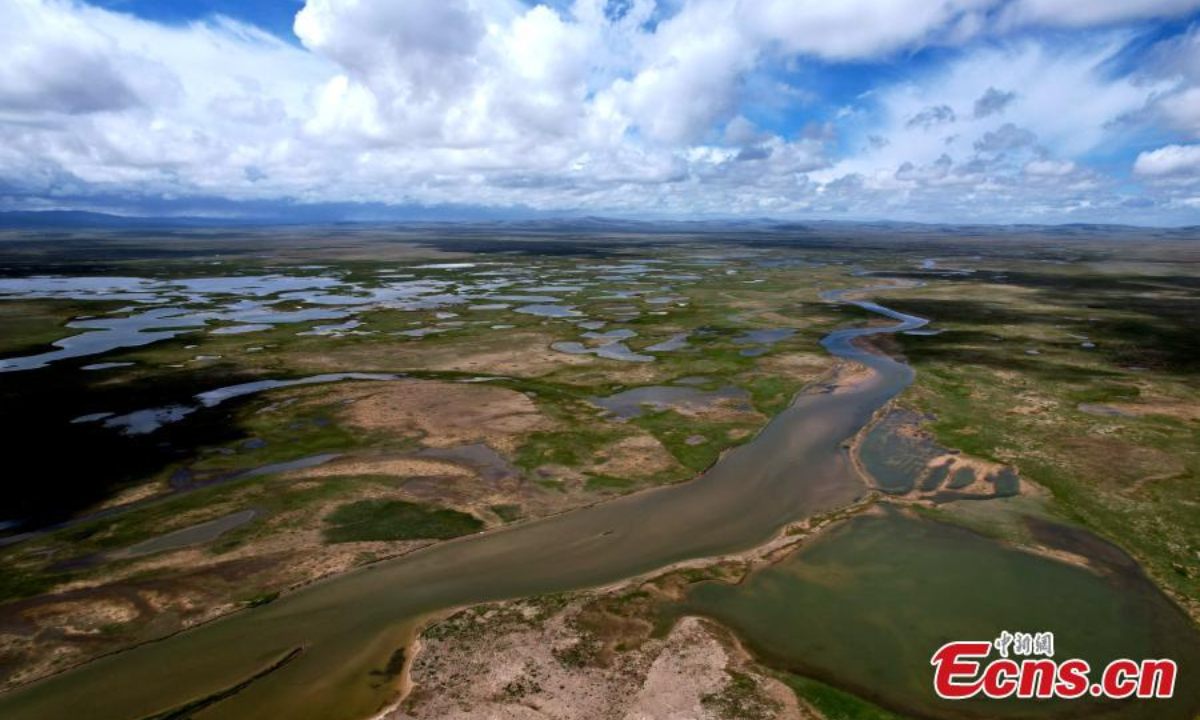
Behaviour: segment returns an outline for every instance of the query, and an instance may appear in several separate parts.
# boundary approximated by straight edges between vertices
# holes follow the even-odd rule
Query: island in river
[[[884,234],[862,227],[573,232],[540,228],[481,238],[474,227],[401,230],[354,226],[277,231],[11,234],[0,243],[0,419],[11,443],[0,582],[0,711],[6,717],[198,718],[281,717],[1192,717],[1197,710],[1196,499],[1198,244],[1188,235],[1082,237],[1032,229],[995,238],[924,229]],[[1175,699],[1079,703],[949,702],[931,695],[929,656],[946,640],[991,638],[1003,631],[1054,631],[1066,657],[1174,657],[1182,673]],[[171,247],[169,262],[149,249]]]

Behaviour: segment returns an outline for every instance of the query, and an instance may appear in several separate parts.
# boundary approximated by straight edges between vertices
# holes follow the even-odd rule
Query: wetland
[[[100,717],[295,718],[438,717],[442,694],[462,692],[464,716],[491,716],[514,704],[585,709],[584,688],[616,687],[603,716],[690,692],[705,717],[878,717],[1193,717],[1199,708],[1197,612],[1197,396],[1194,383],[1200,255],[1190,239],[1093,240],[1039,235],[994,241],[938,234],[646,234],[478,239],[466,231],[305,230],[296,237],[211,238],[192,231],[154,240],[178,251],[171,262],[142,256],[123,238],[93,238],[82,253],[71,238],[5,238],[0,255],[0,420],[12,448],[0,547],[0,714],[15,718]],[[1176,658],[1181,690],[1172,701],[1045,704],[941,701],[930,693],[928,657],[947,639],[991,638],[1003,630],[1054,631],[1065,656]],[[567,648],[504,671],[513,690],[476,697],[502,662],[490,654],[522,633],[514,651],[546,636]],[[696,686],[656,691],[656,669],[708,649]],[[446,661],[463,664],[458,679],[438,673]],[[446,634],[468,620],[470,635]]]

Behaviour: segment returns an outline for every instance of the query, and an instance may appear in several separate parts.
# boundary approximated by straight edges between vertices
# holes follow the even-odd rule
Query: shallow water
[[[120,348],[133,348],[172,338],[188,330],[203,327],[210,318],[206,315],[190,313],[178,308],[158,308],[123,317],[107,317],[73,321],[67,324],[69,329],[90,331],[53,342],[57,349],[34,355],[0,359],[0,372],[24,371],[38,369],[56,361],[101,354]]]
[[[320,321],[348,321],[342,325],[313,328],[311,334],[332,334],[353,329],[350,313],[371,306],[408,310],[428,309],[469,302],[474,285],[460,285],[460,294],[446,294],[455,284],[439,280],[390,281],[374,288],[352,283],[332,275],[291,276],[285,275],[256,275],[161,280],[113,277],[40,277],[0,279],[0,299],[40,299],[115,300],[162,306],[142,309],[135,305],[101,317],[80,318],[67,324],[69,329],[89,331],[53,342],[55,349],[34,355],[0,359],[0,372],[35,370],[58,361],[144,346],[219,324],[207,331],[214,335],[231,335],[267,331],[278,325]],[[271,307],[283,302],[302,303],[313,306],[293,309]],[[478,289],[494,289],[495,283],[482,283]]]
[[[260,332],[273,329],[273,325],[261,324],[241,324],[237,325],[233,325],[216,328],[209,332],[214,335],[233,335]]]
[[[635,352],[622,342],[613,342],[593,347],[589,347],[577,342],[557,342],[550,345],[553,350],[570,354],[591,354],[601,358],[629,362],[655,362],[654,356],[641,355]]]
[[[84,366],[80,369],[87,371],[98,371],[118,368],[132,366],[136,363],[130,362],[106,362],[104,363],[98,363]]]
[[[95,413],[77,418],[72,422],[86,422],[90,420],[103,420],[106,427],[116,428],[129,435],[139,435],[154,432],[164,425],[179,421],[202,408],[210,408],[232,399],[280,388],[354,380],[377,381],[400,379],[399,375],[379,373],[329,373],[297,379],[285,380],[272,379],[248,382],[203,392],[194,396],[195,404],[178,404],[155,408],[142,409],[115,417],[110,413]]]
[[[229,479],[252,477],[283,473],[320,466],[336,459],[341,455],[334,453],[322,453],[267,465],[231,474]]]
[[[914,489],[925,470],[928,463],[947,452],[925,436],[907,431],[920,421],[920,416],[910,411],[892,410],[866,433],[857,449],[858,455],[862,464],[883,491],[895,494],[906,494]]]
[[[415,337],[419,338],[438,333],[445,332],[446,328],[428,327],[421,327],[408,330],[394,332],[393,335],[402,336]]]
[[[490,301],[499,301],[513,303],[535,304],[540,303],[557,304],[561,302],[560,298],[554,296],[527,294],[529,295],[511,294],[497,294],[495,295],[488,295],[484,297]]]
[[[1124,409],[1107,405],[1091,403],[1079,403],[1076,409],[1088,414],[1101,416],[1124,417],[1132,417],[1134,414]]]
[[[522,476],[521,471],[488,445],[481,443],[444,448],[425,448],[413,454],[417,457],[445,460],[467,466],[477,471],[481,480],[490,485],[496,486],[506,482],[519,482]]]
[[[312,328],[311,330],[298,333],[298,335],[307,336],[337,336],[347,332],[355,331],[358,327],[362,326],[362,322],[356,319],[352,319],[342,323],[331,325],[319,325]]]
[[[644,414],[649,407],[655,410],[674,408],[694,411],[712,409],[732,401],[745,403],[749,396],[739,388],[729,386],[711,391],[700,390],[692,386],[649,386],[632,388],[604,398],[590,398],[592,403],[612,413],[622,419],[631,419]]]
[[[932,718],[1084,717],[1138,720],[1188,720],[1200,706],[1200,645],[1188,619],[1139,573],[1106,575],[1011,548],[969,530],[891,511],[882,516],[861,516],[835,528],[796,553],[736,586],[713,583],[696,585],[676,612],[703,614],[731,627],[769,664],[832,683],[901,712]],[[1096,668],[1118,658],[1171,657],[1182,669],[1175,701],[1154,700],[1117,702],[1104,706],[1086,701],[941,701],[932,691],[929,659],[948,639],[991,640],[1004,631],[1054,632],[1056,658],[1084,657]]]
[[[497,531],[462,538],[310,586],[269,605],[240,613],[180,635],[98,660],[72,671],[0,696],[0,714],[8,720],[69,718],[86,705],[97,720],[143,717],[238,684],[296,648],[306,648],[298,658],[234,696],[207,709],[196,718],[360,718],[388,703],[392,690],[377,683],[370,670],[384,667],[396,648],[405,644],[415,624],[428,613],[460,605],[602,585],[688,559],[738,551],[759,545],[788,522],[850,503],[865,492],[841,445],[912,378],[909,367],[859,350],[851,341],[860,335],[919,327],[924,320],[893,313],[901,322],[887,330],[859,328],[834,332],[824,342],[837,355],[859,361],[877,371],[870,379],[837,393],[815,392],[801,395],[749,442],[726,453],[714,467],[692,482],[626,496],[581,510]]]
[[[543,317],[558,318],[579,316],[581,313],[571,306],[551,304],[529,304],[515,309],[516,312]]]
[[[309,586],[266,606],[243,612],[188,632],[97,660],[80,668],[0,696],[0,715],[9,720],[75,718],[84,706],[95,720],[141,718],[236,685],[300,647],[304,651],[289,664],[255,681],[239,693],[194,715],[198,719],[279,717],[348,720],[374,714],[387,704],[394,692],[373,675],[408,639],[421,618],[437,611],[475,603],[603,585],[692,558],[714,556],[758,546],[791,521],[846,505],[866,492],[841,446],[913,377],[908,366],[858,349],[853,342],[858,336],[917,328],[925,321],[866,303],[857,303],[900,321],[890,328],[859,328],[837,331],[822,342],[832,354],[868,365],[875,373],[859,383],[830,392],[821,389],[800,395],[752,440],[724,454],[715,466],[694,481],[626,496],[580,510],[508,528],[461,538]],[[919,613],[941,607],[941,600],[904,601],[912,587],[928,586],[919,575],[893,574],[898,589],[871,584],[868,593],[886,609]],[[851,576],[889,565],[886,546],[842,573]],[[872,648],[866,657],[881,667],[895,648],[887,644]],[[829,605],[849,623],[857,617],[837,600]],[[954,587],[955,573],[935,571],[931,576]],[[1059,564],[1038,560],[1041,573],[1058,573]],[[915,674],[926,670],[928,657],[908,667]],[[982,592],[988,582],[968,584],[965,592]],[[866,615],[863,626],[880,621]]]
[[[209,521],[184,528],[149,539],[120,550],[107,554],[109,558],[120,559],[129,558],[211,542],[227,532],[250,522],[259,514],[254,510],[243,510]]]
[[[571,293],[581,291],[584,285],[544,285],[542,286],[525,287],[519,288],[521,292],[536,293]]]
[[[349,380],[377,381],[396,380],[401,376],[387,373],[361,373],[348,372],[344,373],[328,373],[290,380],[265,380],[249,382],[215,389],[198,394],[194,397],[205,407],[213,407],[228,400],[273,389],[314,384],[319,384]]]
[[[24,278],[0,278],[0,297],[38,299],[58,299],[91,300],[101,296],[105,299],[135,302],[152,301],[157,298],[157,287],[153,281],[134,277],[67,277],[35,276]]]
[[[975,480],[975,473],[973,469],[969,467],[958,467],[951,475],[946,487],[950,489],[960,489],[971,485]]]
[[[748,357],[760,356],[768,352],[772,345],[795,334],[796,330],[784,328],[780,329],[770,329],[748,330],[732,342],[736,344],[753,346],[740,351],[740,355]]]
[[[665,341],[655,344],[644,349],[648,352],[670,352],[684,349],[689,346],[688,339],[690,335],[689,331],[673,335]]]

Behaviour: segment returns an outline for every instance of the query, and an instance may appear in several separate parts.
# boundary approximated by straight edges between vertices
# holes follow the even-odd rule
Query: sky
[[[729,217],[1001,223],[1200,224],[1200,0],[549,0],[545,3],[503,0],[3,0],[0,14],[0,210],[76,209],[137,215],[281,216],[376,219],[435,208],[447,217],[579,214],[682,219]]]

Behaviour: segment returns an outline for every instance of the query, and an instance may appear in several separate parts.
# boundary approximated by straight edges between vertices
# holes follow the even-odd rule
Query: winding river
[[[855,346],[856,337],[914,329],[927,322],[868,302],[845,298],[847,292],[828,294],[827,300],[848,302],[898,322],[889,326],[838,330],[823,339],[824,348],[840,359],[858,362],[874,371],[857,382],[839,387],[818,387],[802,394],[748,443],[725,454],[715,466],[692,482],[639,493],[567,514],[452,541],[312,585],[271,604],[105,658],[0,697],[0,716],[10,720],[131,720],[157,716],[199,698],[224,693],[229,696],[183,718],[312,718],[350,720],[378,713],[394,696],[395,681],[381,672],[394,652],[405,645],[422,617],[457,606],[605,585],[689,559],[739,552],[760,545],[789,522],[851,503],[866,492],[842,445],[913,378],[909,366]]]

